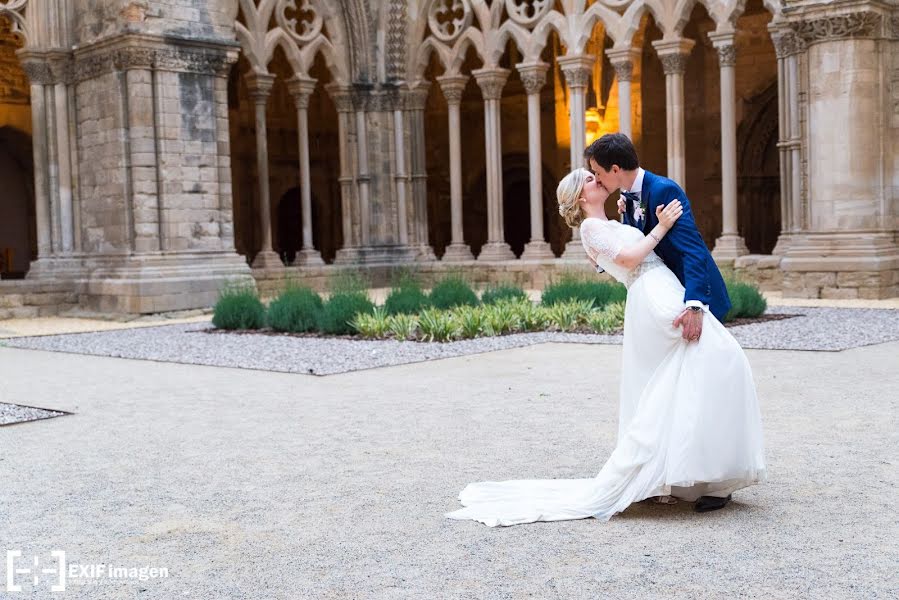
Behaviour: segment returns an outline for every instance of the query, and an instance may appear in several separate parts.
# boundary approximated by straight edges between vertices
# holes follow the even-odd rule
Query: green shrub
[[[573,300],[566,302],[559,302],[547,308],[547,312],[550,322],[564,332],[569,332],[577,330],[580,325],[587,323],[589,318],[593,312],[593,305],[592,300]]]
[[[764,297],[754,284],[736,281],[728,281],[727,286],[728,294],[730,298],[732,306],[725,316],[725,323],[741,317],[754,318],[759,316],[764,313],[767,307],[767,303]]]
[[[608,305],[602,310],[592,311],[587,320],[587,324],[595,333],[604,334],[610,334],[621,330],[624,322],[624,303],[614,303]]]
[[[307,332],[315,329],[323,306],[322,298],[311,289],[301,286],[291,286],[286,289],[268,306],[268,323],[275,331],[294,332]]]
[[[458,276],[448,276],[439,281],[432,289],[430,295],[430,302],[433,307],[441,309],[446,309],[461,305],[476,306],[479,302],[476,294],[468,283]]]
[[[383,308],[377,307],[370,313],[363,312],[357,313],[351,322],[351,327],[361,335],[366,338],[370,338],[377,339],[384,338],[389,330],[389,325],[388,316]]]
[[[385,302],[384,307],[388,315],[409,314],[417,314],[423,309],[428,307],[430,303],[428,297],[418,285],[413,283],[407,283],[399,287],[393,288],[390,292]]]
[[[427,309],[419,314],[419,328],[425,341],[447,341],[458,335],[460,328],[452,312],[443,310]]]
[[[218,328],[231,330],[246,329],[261,329],[265,324],[266,309],[260,300],[255,289],[247,286],[236,286],[223,289],[215,306],[212,321],[213,325]]]
[[[388,316],[388,330],[397,340],[410,340],[415,338],[418,327],[418,320],[416,316],[404,314],[399,314]]]
[[[452,309],[454,319],[458,327],[457,336],[464,339],[474,338],[483,335],[484,318],[484,314],[481,307],[474,307],[466,305],[461,305]]]
[[[332,334],[345,334],[354,332],[352,323],[358,314],[372,314],[374,306],[365,293],[358,292],[344,292],[332,294],[324,305],[319,317],[318,327],[321,332]]]
[[[515,306],[507,301],[481,307],[479,308],[483,313],[483,330],[485,335],[502,335],[518,329],[519,323],[517,312]]]
[[[552,306],[557,303],[575,300],[591,300],[595,308],[601,308],[610,303],[623,302],[626,298],[626,288],[621,284],[609,282],[584,280],[571,276],[565,276],[558,282],[550,284],[543,290],[541,303],[545,306]]]
[[[485,290],[481,296],[481,303],[488,305],[494,304],[500,300],[527,300],[527,294],[521,287],[507,284],[505,285],[494,286]]]
[[[518,322],[518,329],[528,332],[533,331],[543,331],[549,323],[549,319],[546,308],[535,304],[528,300],[523,300],[513,304]]]

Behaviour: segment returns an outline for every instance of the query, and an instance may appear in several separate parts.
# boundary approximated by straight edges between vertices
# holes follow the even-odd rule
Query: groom
[[[621,190],[619,209],[624,215],[624,222],[647,233],[657,224],[656,207],[679,199],[683,206],[683,214],[654,250],[685,287],[684,310],[674,321],[674,327],[682,327],[683,338],[691,342],[701,337],[704,313],[709,312],[721,322],[731,306],[724,281],[696,226],[686,194],[677,183],[665,177],[659,176],[640,168],[636,151],[629,138],[620,132],[604,135],[592,143],[585,151],[588,167],[608,191]],[[696,503],[696,511],[703,512],[719,509],[726,505],[730,497],[702,496]]]

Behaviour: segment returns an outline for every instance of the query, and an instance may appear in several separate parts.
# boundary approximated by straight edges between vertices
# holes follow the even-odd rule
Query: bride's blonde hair
[[[557,188],[557,199],[559,206],[559,213],[563,218],[569,227],[579,227],[585,216],[583,209],[579,202],[589,171],[583,168],[579,168],[572,171],[561,180]]]

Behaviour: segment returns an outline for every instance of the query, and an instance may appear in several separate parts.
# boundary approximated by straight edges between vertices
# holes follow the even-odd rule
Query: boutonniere
[[[646,209],[646,205],[645,201],[641,198],[638,204],[634,209],[634,218],[638,221],[642,221],[644,217]]]

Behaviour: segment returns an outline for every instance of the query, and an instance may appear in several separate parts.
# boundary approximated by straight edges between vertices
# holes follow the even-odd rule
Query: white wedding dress
[[[761,419],[750,366],[740,344],[710,312],[704,315],[701,339],[688,343],[672,322],[683,309],[684,286],[653,252],[638,267],[630,271],[612,262],[620,249],[640,241],[644,235],[634,227],[590,217],[581,224],[581,240],[589,256],[603,269],[628,287],[625,316],[618,438],[615,450],[594,478],[568,479],[489,481],[469,484],[458,496],[464,508],[445,514],[452,519],[479,521],[489,526],[504,526],[541,521],[571,520],[593,517],[604,521],[638,501],[655,496],[670,495],[693,502],[701,495],[721,495],[766,480]]]

